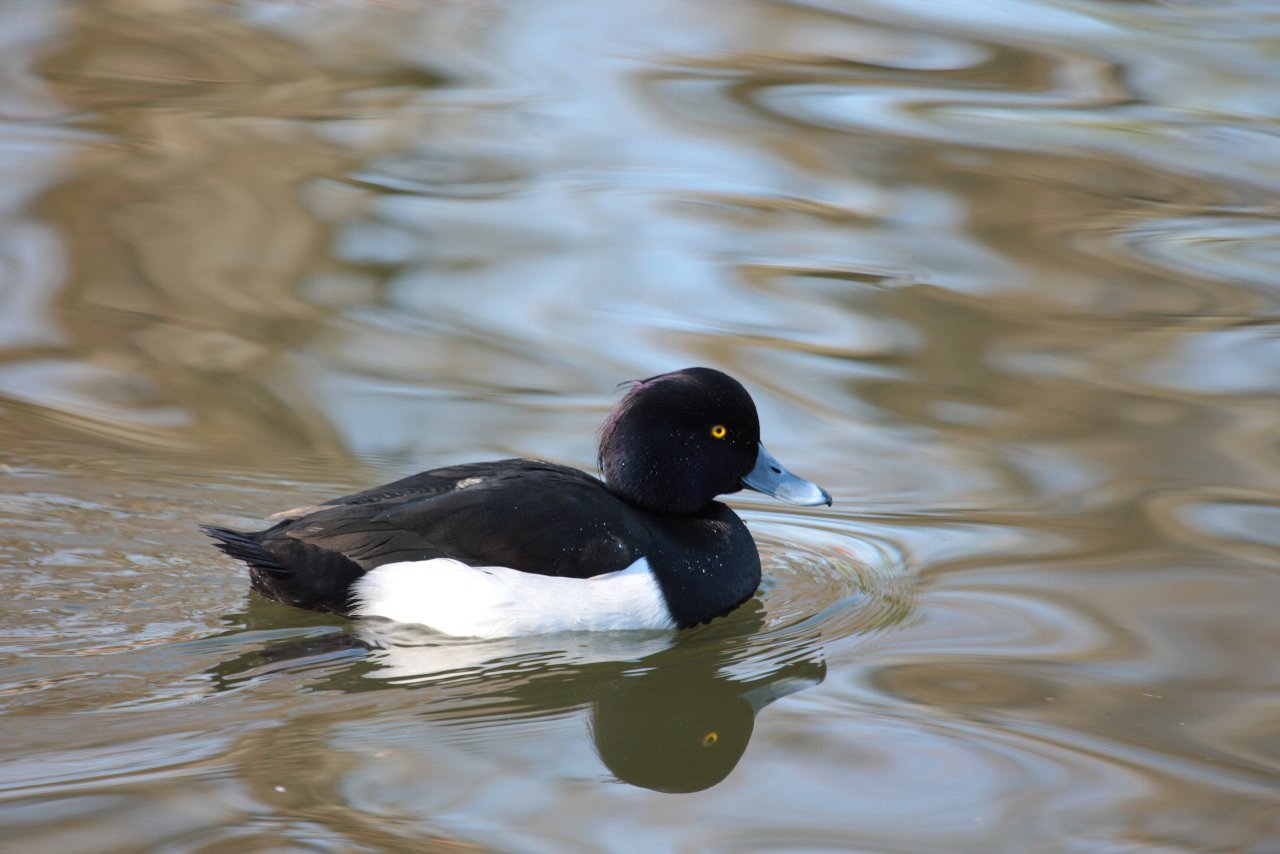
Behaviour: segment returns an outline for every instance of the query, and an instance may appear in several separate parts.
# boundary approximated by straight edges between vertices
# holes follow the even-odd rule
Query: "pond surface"
[[[0,847],[7,851],[864,851],[1277,852],[1280,839],[1280,14],[1271,2],[1157,3],[1074,0],[667,2],[16,0],[0,9],[0,560],[6,591],[0,628]],[[754,391],[771,451],[834,493],[835,507],[801,511],[745,495],[732,499],[760,542],[766,578],[759,596],[729,617],[680,635],[623,633],[480,642],[296,611],[249,594],[244,572],[198,536],[199,522],[256,528],[265,515],[450,462],[524,455],[594,469],[594,434],[625,380],[695,364],[724,368]]]

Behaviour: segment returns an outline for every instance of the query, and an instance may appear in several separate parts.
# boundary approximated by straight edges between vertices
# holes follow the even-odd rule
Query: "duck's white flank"
[[[622,570],[588,579],[549,577],[502,567],[471,567],[450,558],[387,564],[371,570],[353,585],[354,615],[379,616],[401,622],[422,624],[449,635],[490,638],[580,630],[671,629],[675,627],[660,588],[643,557]]]

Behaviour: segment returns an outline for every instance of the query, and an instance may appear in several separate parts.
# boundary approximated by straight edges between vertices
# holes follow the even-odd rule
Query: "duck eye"
[[[710,430],[710,435],[716,439],[723,439],[727,434],[727,428],[721,424],[715,424]]]

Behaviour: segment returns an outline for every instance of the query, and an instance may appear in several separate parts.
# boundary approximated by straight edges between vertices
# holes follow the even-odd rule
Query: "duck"
[[[684,630],[729,614],[756,593],[762,578],[759,551],[743,520],[718,498],[747,488],[799,506],[832,505],[828,491],[790,472],[762,445],[757,407],[744,385],[713,367],[692,367],[622,384],[627,389],[598,432],[598,477],[578,469],[536,459],[509,459],[453,465],[426,471],[374,488],[272,515],[273,526],[253,533],[212,525],[200,526],[223,553],[247,565],[252,590],[289,606],[355,618],[375,617],[422,625],[447,636],[493,638],[573,631]]]

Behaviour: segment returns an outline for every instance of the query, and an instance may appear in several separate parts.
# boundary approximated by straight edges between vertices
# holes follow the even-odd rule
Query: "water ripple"
[[[1147,505],[1154,521],[1170,539],[1205,549],[1211,552],[1249,560],[1267,566],[1280,566],[1280,498],[1274,494],[1235,488],[1221,488],[1190,491],[1170,491],[1155,495]]]

